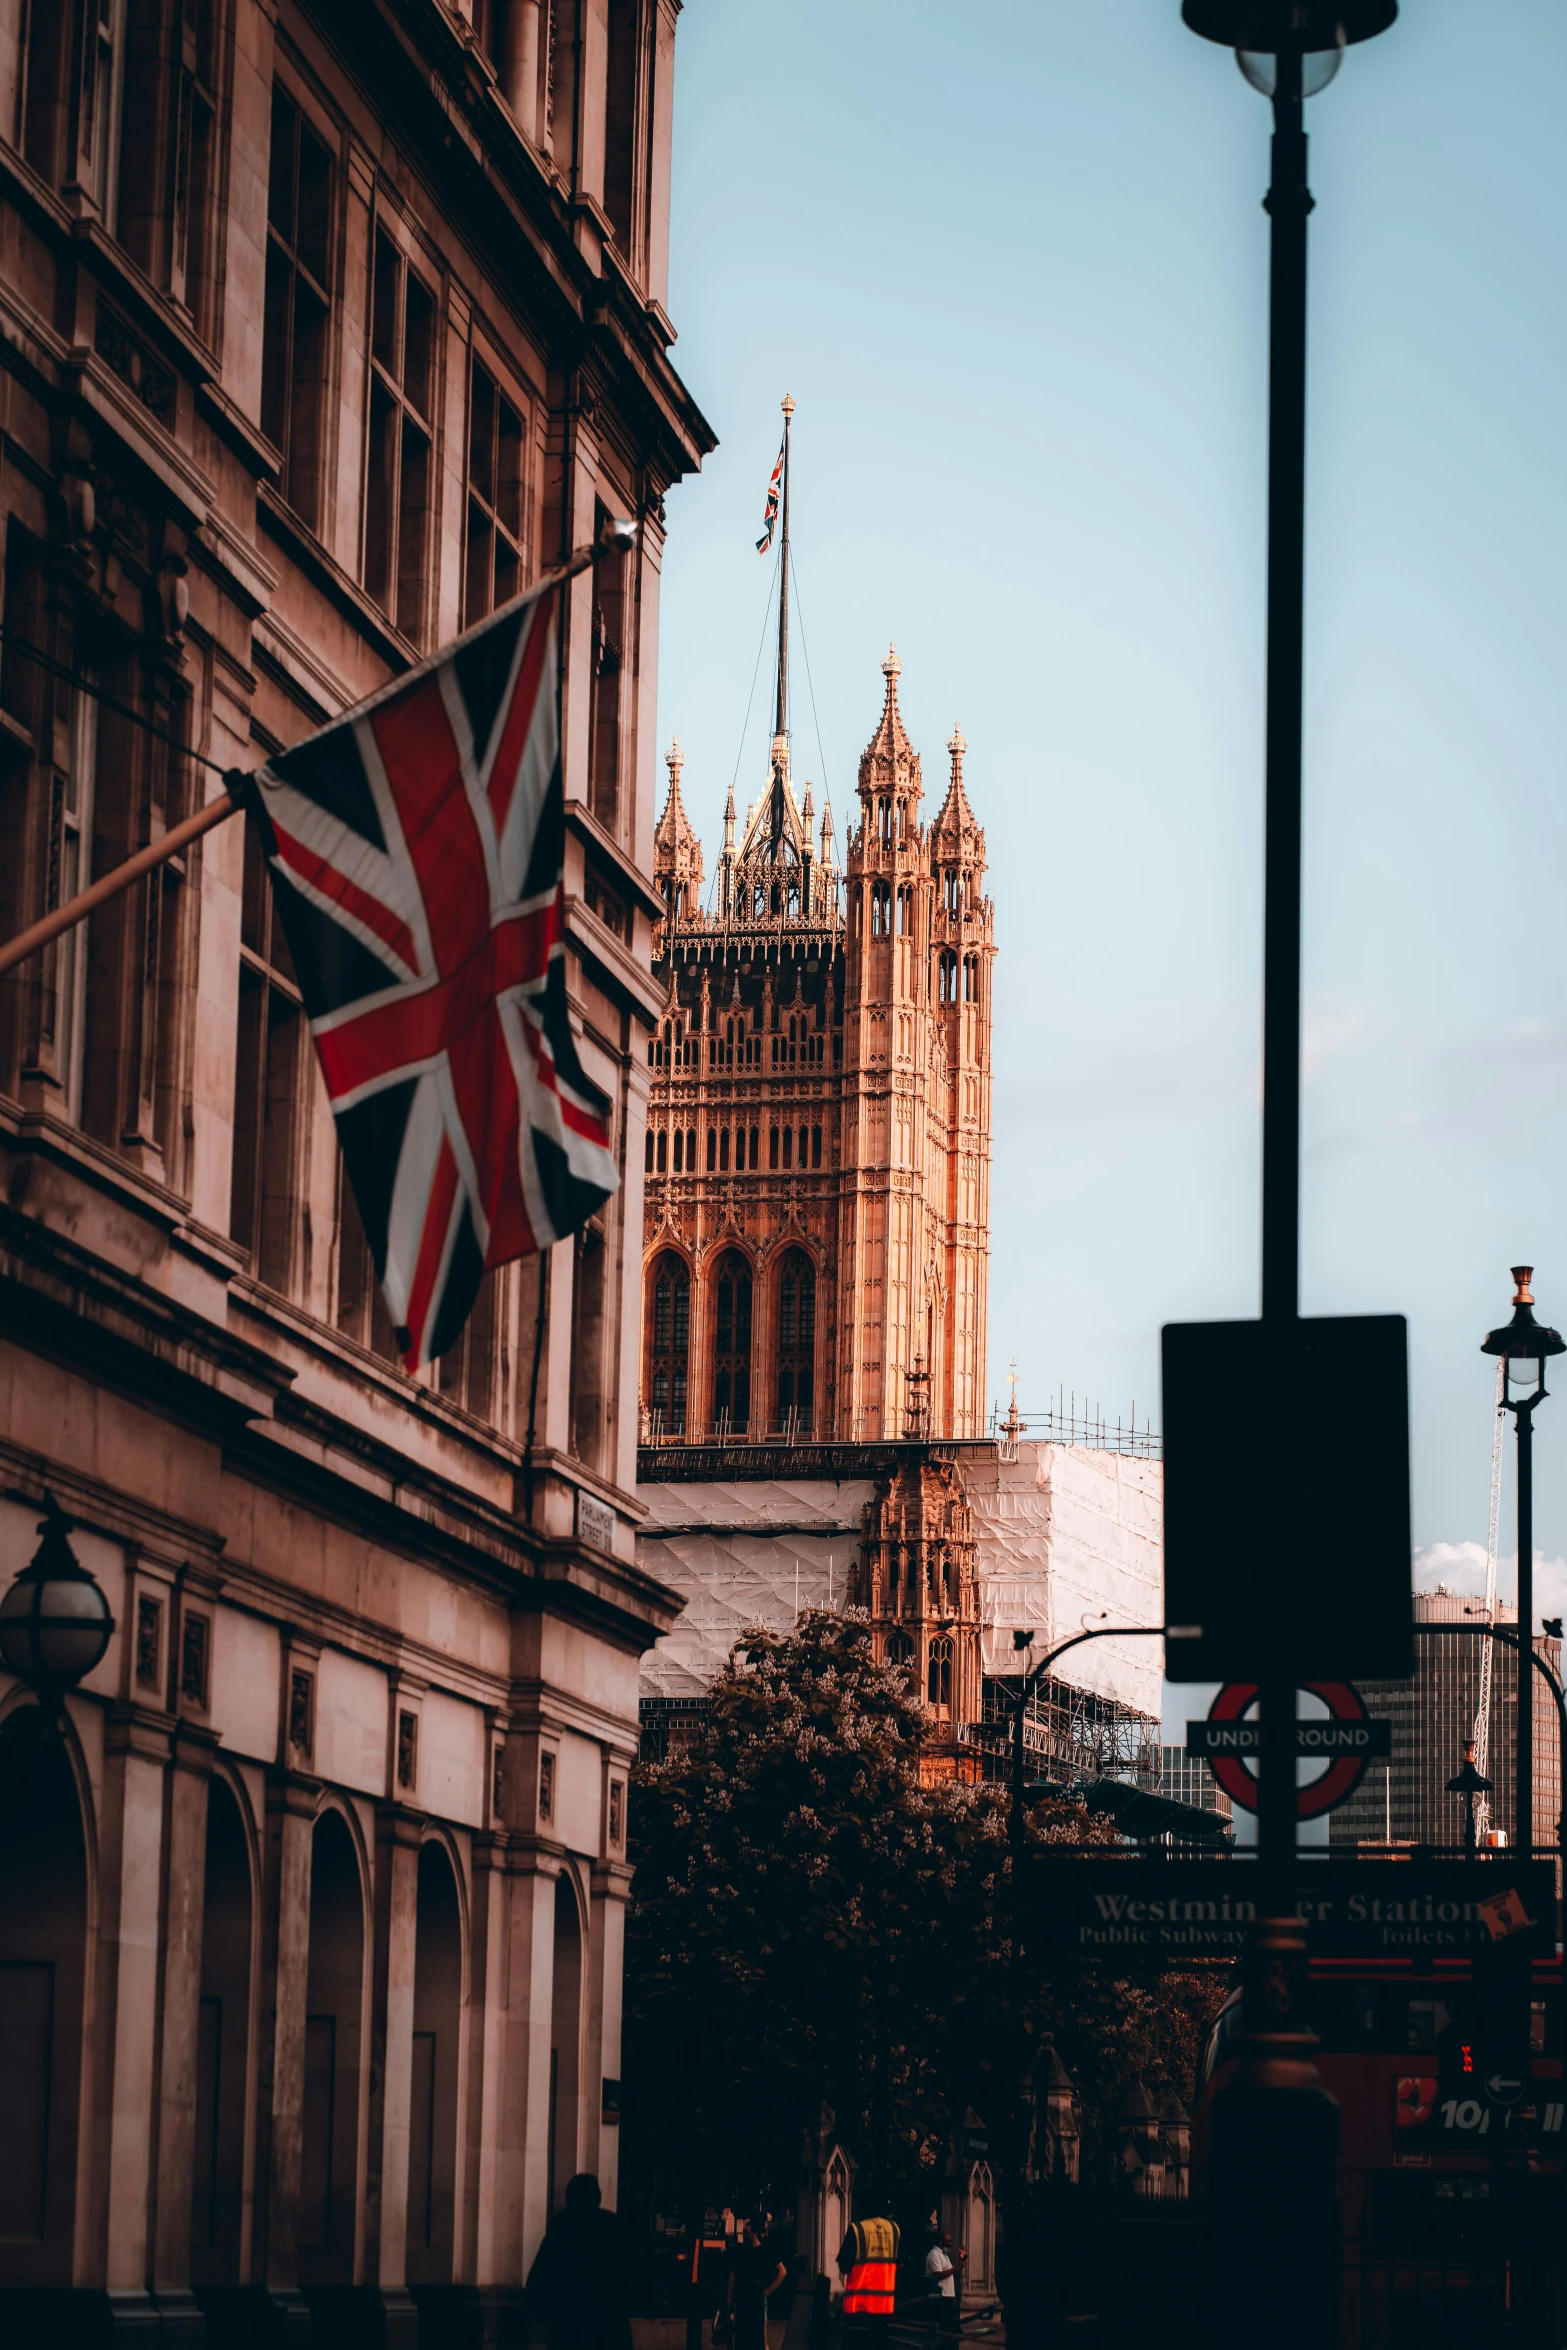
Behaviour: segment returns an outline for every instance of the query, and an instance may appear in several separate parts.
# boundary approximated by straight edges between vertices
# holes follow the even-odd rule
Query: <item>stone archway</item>
[[[449,1854],[438,1840],[430,1840],[419,1852],[406,2250],[409,2285],[449,2285],[454,2271],[458,2099],[462,2000],[462,1926],[457,1887]]]
[[[570,1877],[564,1873],[556,1879],[554,1926],[549,2099],[549,2207],[552,2212],[562,2207],[566,2185],[577,2169],[581,2139],[581,2018],[583,1973],[583,1942],[578,1902]]]
[[[323,1813],[313,1831],[304,2091],[298,2232],[300,2281],[304,2284],[351,2285],[356,2266],[364,1993],[364,1908],[361,1872],[353,1837],[341,1814],[334,1810]]]
[[[66,2287],[72,2283],[85,2011],[88,1910],[87,1848],[79,1792],[63,1737],[48,1732],[40,1707],[27,1705],[15,1708],[0,1726],[0,2071],[6,2120],[0,2132],[0,2285]]]
[[[238,1802],[227,1781],[215,1773],[208,1790],[192,2173],[191,2278],[194,2287],[235,2287],[241,2283],[245,2200],[246,2115],[250,2043],[253,1930],[253,1894],[249,1842]]]

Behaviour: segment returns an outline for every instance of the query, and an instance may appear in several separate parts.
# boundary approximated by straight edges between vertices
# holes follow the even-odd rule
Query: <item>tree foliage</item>
[[[968,2105],[1002,2134],[1041,2034],[1051,2030],[1083,2097],[1089,2159],[1103,2160],[1116,2103],[1130,2076],[1189,2097],[1194,2014],[1214,2004],[1205,1980],[1133,1982],[1078,1964],[1052,1975],[1012,1968],[1010,1860],[1004,1792],[990,1786],[921,1782],[920,1756],[929,1720],[900,1669],[878,1664],[864,1619],[813,1611],[790,1634],[756,1632],[719,1682],[693,1745],[662,1763],[638,1766],[631,1820],[636,1877],[627,1933],[625,2043],[628,2166],[658,2167],[654,2199],[685,2205],[688,2192],[790,2198],[803,2129],[825,2101],[861,2162],[893,2193],[931,2171]],[[1031,1807],[1030,1842],[1113,1840],[1113,1831],[1062,1800]]]

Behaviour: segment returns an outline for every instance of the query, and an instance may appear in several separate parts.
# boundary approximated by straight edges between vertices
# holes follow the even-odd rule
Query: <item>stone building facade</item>
[[[858,813],[839,869],[830,818],[794,792],[787,731],[775,734],[769,781],[739,832],[730,792],[712,909],[704,907],[702,850],[683,803],[679,746],[668,753],[669,791],[654,841],[655,868],[664,904],[654,967],[667,993],[662,1021],[648,1048],[652,1093],[646,1142],[642,1409],[649,1440],[891,1442],[910,1434],[962,1441],[984,1430],[991,1127],[993,907],[983,893],[986,843],[966,797],[963,736],[952,734],[948,788],[934,822],[921,821],[922,771],[899,710],[896,651],[883,662],[884,709],[858,768]]]
[[[495,2339],[568,2176],[593,2167],[614,2199],[627,1770],[636,1746],[638,1658],[679,1604],[633,1555],[646,1046],[666,992],[653,975],[654,688],[664,493],[713,443],[671,364],[665,303],[674,0],[0,0],[0,508],[3,512],[0,933],[9,936],[221,789],[220,775],[297,741],[626,512],[643,524],[638,547],[575,581],[563,612],[569,994],[582,1062],[609,1099],[624,1185],[577,1240],[491,1276],[460,1347],[417,1378],[396,1363],[253,834],[229,822],[0,984],[0,1586],[30,1559],[44,1493],[58,1497],[118,1628],[57,1734],[28,1689],[0,1675],[0,2079],[6,2083],[0,2291],[64,2291],[144,2340],[436,2339],[457,2301]],[[0,2333],[28,2339],[14,2298]]]

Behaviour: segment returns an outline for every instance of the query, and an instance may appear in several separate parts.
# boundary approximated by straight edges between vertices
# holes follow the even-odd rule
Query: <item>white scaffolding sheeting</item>
[[[643,1484],[637,1489],[650,1514],[637,1535],[637,1563],[685,1597],[686,1605],[674,1628],[641,1659],[640,1691],[643,1698],[701,1698],[725,1669],[733,1645],[752,1626],[792,1627],[798,1610],[844,1606],[859,1550],[863,1507],[876,1493],[874,1480]]]
[[[1153,1625],[1162,1620],[1162,1463],[1108,1450],[1024,1440],[1015,1461],[964,1459],[963,1474],[975,1518],[986,1674],[1008,1675],[1037,1662],[1048,1648],[1103,1620],[1109,1623]],[[1147,1714],[1160,1713],[1163,1651],[1157,1639],[1088,1642],[1062,1660],[1057,1677]],[[1033,1629],[1032,1655],[1014,1650],[1013,1629]]]

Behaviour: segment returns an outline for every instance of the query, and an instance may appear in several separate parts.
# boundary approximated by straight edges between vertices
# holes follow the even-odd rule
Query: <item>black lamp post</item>
[[[1463,1796],[1466,1800],[1465,1850],[1469,1859],[1477,1857],[1475,1800],[1478,1795],[1492,1791],[1493,1782],[1479,1773],[1475,1763],[1475,1742],[1471,1740],[1465,1744],[1463,1765],[1458,1773],[1446,1783],[1446,1791]]]
[[[1534,1412],[1546,1396],[1544,1358],[1562,1353],[1567,1344],[1555,1330],[1536,1323],[1529,1285],[1533,1267],[1517,1266],[1510,1269],[1516,1286],[1511,1321],[1490,1331],[1482,1343],[1482,1352],[1504,1359],[1505,1375],[1502,1407],[1514,1415],[1517,1455],[1517,1533],[1518,1555],[1517,1606],[1519,1645],[1516,1728],[1516,1839],[1525,1859],[1532,1855],[1534,1774],[1533,1739],[1534,1696],[1531,1660],[1533,1649],[1532,1423]]]
[[[68,1540],[69,1522],[51,1495],[45,1494],[45,1515],[37,1527],[42,1539],[30,1564],[20,1572],[0,1602],[0,1663],[38,1691],[45,1710],[52,1718],[60,1711],[65,1692],[79,1683],[102,1660],[115,1627],[106,1596],[92,1575],[77,1559]]]
[[[1269,501],[1265,863],[1262,1316],[1264,1325],[1294,1325],[1299,1314],[1301,764],[1307,223],[1311,208],[1302,102],[1330,81],[1346,48],[1384,32],[1397,18],[1396,0],[1183,0],[1182,17],[1193,33],[1234,50],[1245,78],[1272,101],[1270,284]],[[1262,1670],[1257,1843],[1267,1909],[1250,1939],[1244,2012],[1247,2053],[1240,2077],[1213,2112],[1211,2175],[1216,2206],[1215,2329],[1218,2304],[1265,2314],[1272,2350],[1337,2342],[1340,2298],[1337,2113],[1312,2068],[1304,1930],[1294,1912],[1296,1834],[1295,1677],[1286,1654],[1257,1662]]]

